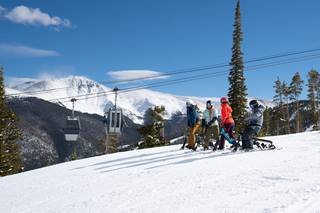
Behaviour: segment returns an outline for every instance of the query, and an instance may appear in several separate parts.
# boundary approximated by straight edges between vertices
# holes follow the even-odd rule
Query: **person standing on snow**
[[[234,133],[235,123],[232,116],[232,109],[228,103],[228,99],[224,97],[220,99],[221,105],[221,128],[224,128],[225,132],[232,138],[234,138]],[[221,136],[220,143],[218,149],[224,149],[225,143],[225,138],[222,134]]]
[[[263,123],[263,113],[265,109],[265,107],[263,105],[259,104],[257,100],[254,100],[250,101],[249,105],[251,109],[251,113],[249,115],[246,119],[246,120],[248,123],[248,124],[245,129],[242,136],[242,149],[253,149],[253,145],[252,138],[253,136],[258,134],[262,127]]]
[[[195,148],[196,136],[195,137],[196,132],[199,128],[201,126],[200,121],[199,115],[197,111],[197,107],[193,102],[192,100],[188,100],[186,101],[187,113],[187,122],[189,130],[188,131],[188,144],[187,148],[192,149],[194,149]]]
[[[210,139],[214,139],[215,140],[215,144],[213,149],[217,149],[216,148],[219,143],[219,125],[217,119],[218,118],[217,113],[213,106],[211,101],[209,99],[206,103],[206,109],[203,113],[203,117],[205,124],[204,144],[204,148],[205,150],[208,149],[209,145],[209,141]]]

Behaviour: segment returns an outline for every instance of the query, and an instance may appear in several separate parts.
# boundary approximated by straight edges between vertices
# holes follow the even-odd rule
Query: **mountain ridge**
[[[84,76],[70,76],[63,78],[51,78],[43,80],[38,80],[26,79],[26,83],[22,81],[25,79],[15,79],[19,84],[11,84],[7,89],[8,95],[18,93],[29,92],[31,93],[21,94],[21,96],[32,96],[51,101],[61,104],[61,101],[68,109],[72,109],[72,104],[69,100],[73,96],[81,98],[75,104],[75,110],[77,111],[103,115],[105,110],[114,104],[114,95],[111,88],[97,82]],[[142,124],[145,111],[149,108],[158,105],[166,106],[166,113],[165,118],[170,119],[175,113],[185,113],[185,103],[187,99],[191,99],[202,109],[204,109],[206,100],[212,100],[216,108],[220,109],[219,98],[211,97],[180,96],[146,89],[140,89],[127,92],[119,92],[117,106],[123,109],[124,113],[137,124]],[[262,100],[262,102],[268,106],[273,106],[272,101]],[[42,90],[49,90],[45,93],[35,93]]]

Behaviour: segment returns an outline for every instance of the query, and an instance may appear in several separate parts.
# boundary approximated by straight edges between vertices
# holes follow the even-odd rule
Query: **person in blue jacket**
[[[196,148],[195,147],[196,137],[196,132],[200,127],[201,125],[199,115],[197,111],[197,107],[193,102],[193,101],[188,99],[186,102],[187,112],[187,116],[188,134],[188,144],[187,148],[192,149]]]

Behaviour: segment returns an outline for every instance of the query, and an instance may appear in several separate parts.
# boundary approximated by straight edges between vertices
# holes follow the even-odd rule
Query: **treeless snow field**
[[[118,153],[70,162],[31,171],[6,177],[0,178],[0,212],[78,212],[103,212],[107,213],[128,212],[211,212],[305,212],[320,212],[320,132],[309,132],[268,138],[281,150],[232,153],[228,150],[214,152],[210,151],[200,151],[180,150],[180,145]]]

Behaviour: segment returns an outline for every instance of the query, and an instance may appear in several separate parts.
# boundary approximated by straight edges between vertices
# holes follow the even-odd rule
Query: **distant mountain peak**
[[[79,97],[77,102],[75,104],[75,110],[95,114],[103,115],[106,109],[110,107],[114,104],[114,94],[109,92],[112,90],[106,86],[84,76],[69,76],[62,78],[50,78],[43,80],[38,80],[26,81],[20,84],[11,87],[9,88],[23,92],[30,91],[52,90],[44,93],[28,94],[28,96],[34,96],[46,100],[59,100],[57,102],[63,103],[68,109],[72,108],[72,104],[69,99],[72,97]],[[145,89],[141,89],[119,94],[117,105],[123,109],[124,113],[136,123],[142,123],[144,114],[148,108],[159,105],[165,106],[166,110],[167,119],[178,112],[185,113],[185,103],[186,99],[192,99],[201,109],[205,109],[205,104],[208,99],[212,100],[216,108],[220,109],[219,98],[197,97],[179,96],[167,93]],[[271,102],[265,102],[269,104]]]

